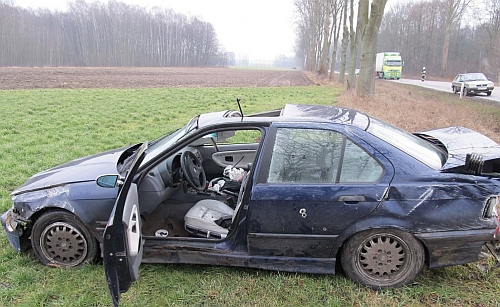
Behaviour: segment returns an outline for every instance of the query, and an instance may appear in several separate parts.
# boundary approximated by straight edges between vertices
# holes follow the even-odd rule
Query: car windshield
[[[369,132],[406,153],[430,167],[434,169],[439,170],[446,161],[446,153],[441,150],[430,143],[424,140],[384,122],[374,118],[370,118],[370,125],[367,130]]]
[[[151,144],[146,151],[146,156],[143,161],[141,165],[144,165],[166,150],[181,139],[190,134],[198,128],[198,123],[199,115],[194,117],[189,121],[187,125],[182,128],[177,130],[170,134],[168,134],[151,143]]]
[[[400,60],[387,60],[386,63],[387,66],[402,66],[402,61]]]
[[[465,74],[464,77],[464,81],[487,81],[487,79],[484,74],[480,73],[474,73],[470,74]]]

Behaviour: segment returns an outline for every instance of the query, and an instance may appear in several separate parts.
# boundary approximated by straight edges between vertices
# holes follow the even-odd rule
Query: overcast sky
[[[251,61],[268,60],[272,61],[277,55],[293,56],[294,31],[293,18],[294,11],[293,0],[116,0],[127,4],[150,8],[155,6],[172,9],[176,12],[189,16],[197,16],[210,23],[214,26],[220,44],[224,46],[227,51],[235,52],[238,58],[247,54]],[[15,5],[27,8],[45,8],[62,11],[67,10],[67,2],[74,2],[71,0],[12,0]],[[107,0],[86,0],[87,3],[98,2],[107,3]]]

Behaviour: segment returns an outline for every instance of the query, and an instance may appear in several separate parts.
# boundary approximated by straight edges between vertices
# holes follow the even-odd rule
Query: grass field
[[[337,103],[381,113],[376,115],[410,130],[423,130],[420,126],[411,123],[419,119],[408,113],[415,99],[422,104],[431,102],[464,126],[471,126],[454,113],[456,105],[471,118],[481,118],[483,124],[474,127],[493,138],[498,136],[500,126],[498,108],[462,102],[456,103],[443,94],[430,96],[425,92],[406,87],[399,89],[380,87],[381,96],[372,101],[358,100],[333,86],[311,86],[307,87],[249,88],[155,89],[120,90],[116,89],[56,90],[30,90],[0,91],[0,212],[10,208],[10,192],[34,173],[75,158],[157,137],[182,125],[190,118],[198,113],[236,108],[236,97],[241,98],[244,112],[249,113],[282,107],[286,103],[333,104]],[[122,306],[500,306],[500,271],[484,271],[475,264],[469,265],[424,271],[411,286],[375,292],[355,284],[340,274],[329,276],[271,272],[249,269],[180,265],[141,265],[141,277],[122,298]],[[89,265],[78,269],[59,269],[43,267],[32,255],[20,255],[10,248],[3,230],[0,234],[0,306],[111,306],[102,264]],[[441,122],[436,122],[427,110],[427,120],[440,127],[450,123],[441,115]],[[395,99],[397,107],[386,102]],[[405,117],[411,121],[406,125]]]

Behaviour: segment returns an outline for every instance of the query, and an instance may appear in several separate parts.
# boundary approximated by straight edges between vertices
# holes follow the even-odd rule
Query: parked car
[[[336,107],[305,105],[286,105],[283,109],[250,115],[235,111],[225,111],[194,116],[186,126],[157,140],[106,152],[73,161],[35,175],[12,193],[13,207],[2,216],[2,222],[12,246],[20,251],[32,249],[43,264],[58,267],[78,266],[97,258],[101,247],[109,283],[115,302],[137,277],[140,262],[202,264],[236,266],[285,271],[333,274],[338,262],[349,277],[359,283],[376,289],[406,285],[417,276],[425,263],[430,269],[476,261],[483,245],[494,246],[497,242],[494,234],[499,230],[498,212],[500,189],[500,146],[482,134],[463,127],[452,127],[410,134],[359,111]]]
[[[456,93],[461,91],[463,86],[463,95],[470,95],[482,93],[486,93],[487,96],[490,96],[494,88],[494,83],[488,79],[486,77],[483,73],[466,73],[462,74],[458,74],[452,82],[452,92]]]

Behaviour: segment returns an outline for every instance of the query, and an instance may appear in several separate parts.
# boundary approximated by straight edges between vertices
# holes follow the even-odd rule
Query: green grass
[[[10,208],[10,192],[34,173],[75,158],[157,137],[182,125],[195,114],[226,109],[237,109],[236,98],[241,98],[244,112],[249,113],[278,108],[287,103],[334,104],[340,90],[327,86],[256,88],[101,90],[44,90],[0,91],[0,212]],[[424,271],[411,286],[376,292],[353,283],[341,274],[333,276],[284,273],[238,268],[180,265],[141,265],[141,277],[122,298],[122,306],[499,306],[499,271],[483,272],[474,263],[470,265]],[[8,244],[5,234],[0,231],[0,306],[111,306],[102,264],[90,265],[76,269],[59,269],[43,267],[31,254],[23,255],[16,253]]]

